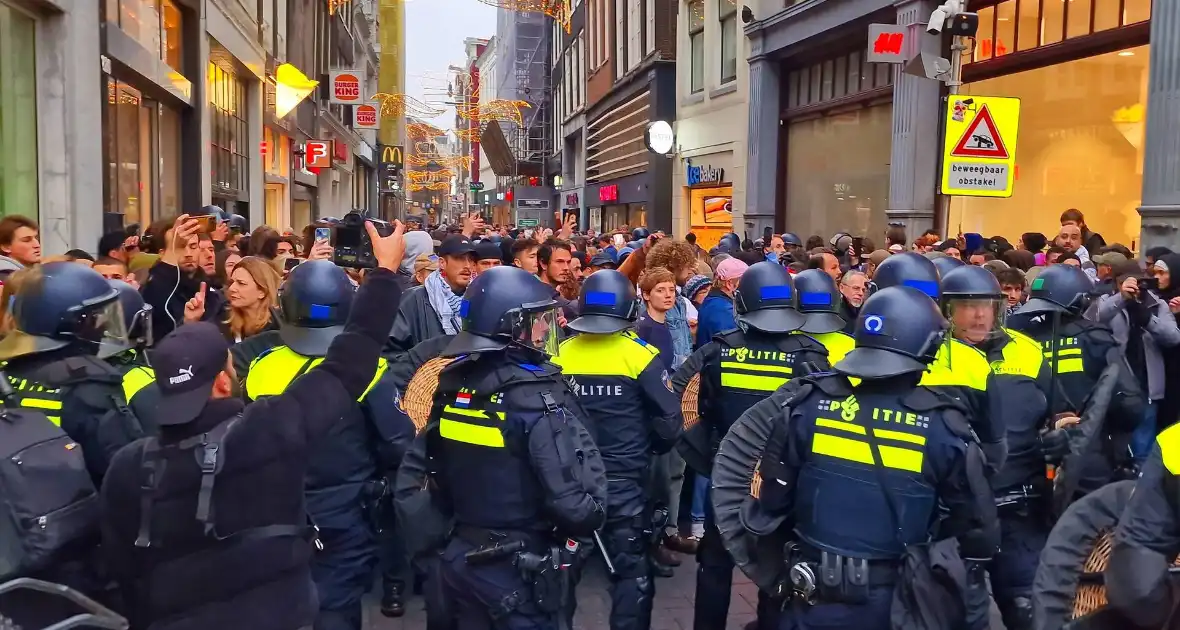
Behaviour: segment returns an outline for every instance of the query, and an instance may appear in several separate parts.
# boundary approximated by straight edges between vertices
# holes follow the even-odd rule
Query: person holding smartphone
[[[1180,345],[1180,330],[1167,302],[1158,296],[1159,285],[1157,278],[1148,277],[1136,261],[1129,261],[1119,266],[1115,273],[1118,292],[1100,297],[1093,312],[1093,318],[1110,326],[1132,371],[1145,394],[1148,403],[1141,422],[1131,437],[1131,450],[1136,462],[1141,464],[1148,454],[1158,431],[1157,418],[1159,405],[1165,397],[1165,378],[1164,353],[1176,352],[1175,347]]]

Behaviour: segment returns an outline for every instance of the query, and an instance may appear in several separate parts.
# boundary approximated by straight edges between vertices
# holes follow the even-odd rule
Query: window
[[[691,0],[688,5],[688,24],[690,51],[690,93],[702,92],[704,85],[704,0]]]
[[[115,23],[129,36],[136,41],[150,53],[177,71],[182,71],[182,15],[176,3],[171,0],[109,0],[107,4],[107,20]]]
[[[993,6],[978,10],[980,26],[975,41],[975,48],[967,62],[983,61],[1060,42],[1065,38],[1076,38],[1150,19],[1151,0],[1075,0],[1053,2],[1037,0],[1004,0]]]
[[[246,112],[247,84],[211,61],[208,68],[208,91],[210,99],[212,183],[214,191],[226,195],[235,195],[249,191],[249,175],[247,151],[247,133]]]
[[[0,3],[0,215],[19,214],[38,219],[38,185],[36,71],[34,60],[36,24],[33,19],[16,10]]]
[[[735,0],[718,0],[718,5],[721,36],[721,61],[720,82],[724,84],[736,79],[737,71],[737,13]]]
[[[615,28],[614,32],[615,52],[615,79],[623,78],[628,68],[628,21],[627,10],[628,0],[614,0],[615,14]]]

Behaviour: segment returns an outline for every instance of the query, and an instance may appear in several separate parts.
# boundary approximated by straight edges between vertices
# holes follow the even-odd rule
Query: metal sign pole
[[[960,94],[962,83],[962,63],[963,53],[969,49],[967,43],[968,37],[954,36],[952,41],[950,62],[951,66],[949,78],[944,82],[948,87],[948,95],[953,96]],[[949,223],[950,207],[952,196],[947,194],[943,193],[940,198],[938,224],[942,231],[944,239],[951,237],[951,229]],[[943,134],[939,147],[945,144],[946,125],[943,123]]]

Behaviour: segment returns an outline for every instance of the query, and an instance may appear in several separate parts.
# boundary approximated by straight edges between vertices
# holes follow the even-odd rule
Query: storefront
[[[0,1],[0,212],[0,217],[18,213],[38,220],[39,199],[38,190],[38,148],[37,89],[34,59],[36,22],[31,16]]]
[[[840,51],[804,65],[787,62],[782,75],[786,83],[783,131],[787,134],[785,145],[786,156],[780,167],[786,185],[783,197],[785,207],[783,228],[805,239],[814,234],[829,236],[841,230],[861,235],[880,234],[885,230],[891,153],[893,72],[889,65],[865,63],[860,47],[866,36],[855,38],[857,49]],[[775,186],[774,181],[757,184],[761,186]]]
[[[590,208],[590,224],[587,228],[602,232],[608,232],[625,227],[629,229],[644,226],[650,227],[648,221],[648,210],[651,187],[651,177],[647,172],[596,184],[590,184],[585,187],[585,202]]]
[[[284,130],[267,126],[264,130],[264,139],[261,149],[261,155],[264,165],[265,191],[264,198],[266,224],[281,229],[290,227],[297,231],[304,225],[293,225],[289,201],[291,158],[291,142]]]
[[[318,174],[306,168],[306,151],[304,143],[295,143],[292,159],[291,219],[292,225],[301,228],[320,218],[321,214],[318,205]]]
[[[233,56],[210,41],[211,51],[207,74],[207,96],[209,103],[210,131],[211,189],[213,203],[228,211],[249,217],[250,184],[250,147],[248,125],[250,87],[246,78],[236,69]]]
[[[689,218],[689,231],[695,234],[699,246],[707,250],[715,246],[723,235],[733,230],[733,186],[729,178],[733,156],[732,151],[682,158],[680,162],[684,176],[683,203],[687,205]]]
[[[1137,247],[1140,236],[1140,207],[1143,185],[1150,52],[1148,43],[1151,0],[1099,0],[1065,3],[1030,0],[1006,0],[977,8],[981,23],[972,58],[964,67],[964,94],[1021,98],[1016,174],[1012,198],[953,197],[947,225],[953,230],[1005,236],[1014,243],[1023,232],[1036,231],[1053,237],[1058,230],[1060,212],[1072,207],[1082,211],[1091,230],[1101,233],[1107,242]]]

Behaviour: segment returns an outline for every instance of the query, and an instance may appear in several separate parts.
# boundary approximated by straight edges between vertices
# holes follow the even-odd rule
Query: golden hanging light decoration
[[[413,122],[406,125],[406,133],[409,138],[414,139],[427,139],[444,136],[447,132],[428,123],[420,122]]]
[[[433,183],[424,184],[426,189],[432,191],[439,191],[450,190],[451,186],[450,182],[437,182]]]
[[[345,4],[350,2],[352,0],[327,0],[328,6],[329,15],[334,15],[339,8]]]
[[[426,189],[423,184],[409,183],[406,187],[409,192],[418,192]]]
[[[408,180],[414,183],[448,182],[455,175],[453,171],[449,169],[443,169],[434,171],[412,170],[405,171]]]
[[[394,94],[379,92],[372,95],[372,100],[379,102],[381,106],[381,117],[400,117],[404,116],[428,119],[437,117],[445,113],[445,109],[434,108],[410,96],[403,94]]]
[[[571,9],[569,0],[479,0],[483,3],[517,12],[530,12],[541,13],[555,19],[568,34],[570,30]]]
[[[452,130],[456,137],[461,140],[472,142],[478,141],[481,135],[481,129],[477,126],[466,128]]]
[[[505,122],[511,122],[519,126],[523,124],[521,109],[532,108],[528,101],[497,99],[491,101],[470,106],[457,108],[457,112],[460,117],[481,124],[492,121]]]

